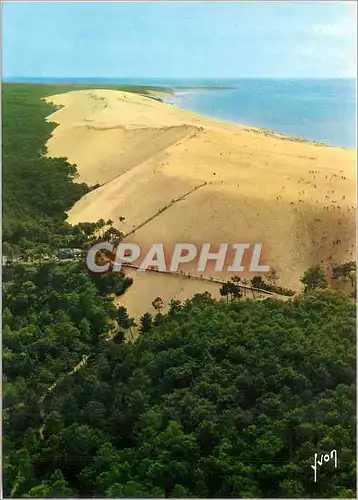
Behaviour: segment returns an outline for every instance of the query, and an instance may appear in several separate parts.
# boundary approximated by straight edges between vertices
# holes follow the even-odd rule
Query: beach
[[[279,285],[297,291],[301,289],[300,279],[304,271],[314,265],[328,266],[355,259],[355,150],[328,146],[295,139],[261,129],[224,122],[197,114],[143,95],[104,89],[74,91],[49,97],[47,101],[59,107],[47,120],[58,124],[47,144],[48,156],[65,157],[77,166],[79,176],[77,180],[91,186],[100,185],[77,202],[68,215],[69,223],[113,219],[115,227],[126,233],[132,233],[125,240],[145,247],[159,242],[171,246],[178,242],[201,244],[206,241],[212,244],[246,242],[261,242],[265,249],[265,260],[277,272]],[[206,290],[218,297],[218,288],[215,284],[195,282],[178,277],[159,276],[154,273],[133,274],[134,283],[118,301],[127,308],[130,315],[137,317],[151,309],[151,302],[160,295],[166,305],[172,299],[183,300]]]

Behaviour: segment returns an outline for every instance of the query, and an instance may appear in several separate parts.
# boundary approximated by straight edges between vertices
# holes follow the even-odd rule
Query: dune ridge
[[[47,144],[49,156],[65,156],[78,166],[79,181],[102,186],[85,195],[69,212],[69,223],[111,218],[119,229],[128,235],[127,240],[145,246],[158,242],[171,245],[177,242],[210,243],[260,242],[264,244],[267,263],[278,272],[280,286],[300,289],[300,277],[307,268],[315,264],[326,265],[355,259],[355,151],[296,140],[277,134],[211,119],[141,95],[111,90],[85,90],[50,96],[47,100],[61,107],[47,119],[58,124]],[[160,295],[166,303],[172,298],[184,298],[205,289],[218,296],[217,286],[203,285],[174,277],[163,277],[145,273],[139,277],[136,273],[134,283],[120,300],[135,317],[150,309],[151,300]],[[126,217],[124,222],[119,221],[120,216]]]

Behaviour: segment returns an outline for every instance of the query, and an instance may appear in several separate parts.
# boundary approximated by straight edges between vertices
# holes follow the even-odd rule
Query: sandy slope
[[[355,235],[355,151],[290,140],[258,129],[251,129],[210,119],[140,95],[108,90],[91,91],[77,91],[50,97],[48,101],[64,106],[47,119],[59,124],[48,143],[49,156],[66,156],[79,167],[79,180],[92,185],[99,183],[101,187],[91,192],[78,202],[69,213],[69,222],[91,221],[112,218],[120,230],[130,232],[165,206],[169,207],[131,235],[127,240],[149,246],[156,241],[171,245],[177,242],[212,243],[263,242],[266,262],[278,271],[280,285],[300,289],[300,275],[311,265],[353,260]],[[138,315],[149,309],[151,301],[158,295],[167,300],[173,297],[181,299],[208,288],[206,283],[181,283],[182,279],[144,273],[126,293],[122,300],[132,314]],[[203,183],[207,183],[179,201],[172,202]],[[118,221],[119,216],[125,216],[124,224]]]

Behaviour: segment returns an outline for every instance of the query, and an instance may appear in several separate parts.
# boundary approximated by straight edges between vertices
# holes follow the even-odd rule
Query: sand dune
[[[73,223],[111,218],[124,233],[135,231],[126,239],[147,246],[158,241],[172,246],[175,242],[211,243],[260,242],[264,243],[266,261],[278,272],[280,285],[300,289],[300,277],[307,268],[315,264],[327,265],[353,259],[355,239],[355,151],[292,140],[264,131],[213,120],[137,94],[106,90],[78,91],[52,96],[48,100],[62,107],[47,119],[59,123],[47,145],[50,156],[65,156],[79,167],[79,181],[102,186],[82,198],[69,213],[69,221]],[[204,283],[182,283],[182,278],[144,274],[135,277],[135,282],[122,299],[131,314],[139,315],[150,309],[150,302],[159,295],[168,300],[174,297],[182,299],[209,287]],[[210,284],[213,294],[217,293],[217,286]],[[126,217],[122,224],[117,218],[121,216]],[[169,208],[158,213],[164,206]],[[135,229],[149,219],[147,223]]]

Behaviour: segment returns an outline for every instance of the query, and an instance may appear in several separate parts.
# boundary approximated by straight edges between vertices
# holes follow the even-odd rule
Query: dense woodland
[[[69,89],[64,87],[4,84],[3,89],[3,254],[21,258],[3,267],[3,429],[4,497],[49,497],[245,497],[325,497],[356,498],[355,427],[355,304],[351,297],[327,289],[327,276],[321,268],[311,268],[302,278],[302,295],[286,301],[270,299],[255,301],[242,296],[237,280],[222,287],[223,300],[217,301],[204,293],[182,303],[172,301],[169,312],[163,315],[160,296],[140,322],[138,340],[130,341],[134,323],[123,308],[115,309],[112,294],[120,295],[132,283],[122,275],[89,276],[83,262],[40,262],[35,256],[54,253],[59,248],[87,248],[97,236],[96,230],[107,227],[107,238],[118,237],[104,220],[72,227],[66,221],[66,212],[90,187],[75,182],[77,168],[63,159],[46,159],[44,145],[54,127],[43,119],[53,110],[39,98]],[[331,462],[318,467],[316,484],[312,468],[315,453],[328,453],[335,448],[338,454],[338,468]],[[355,265],[344,262],[333,270],[332,280],[355,282]]]

